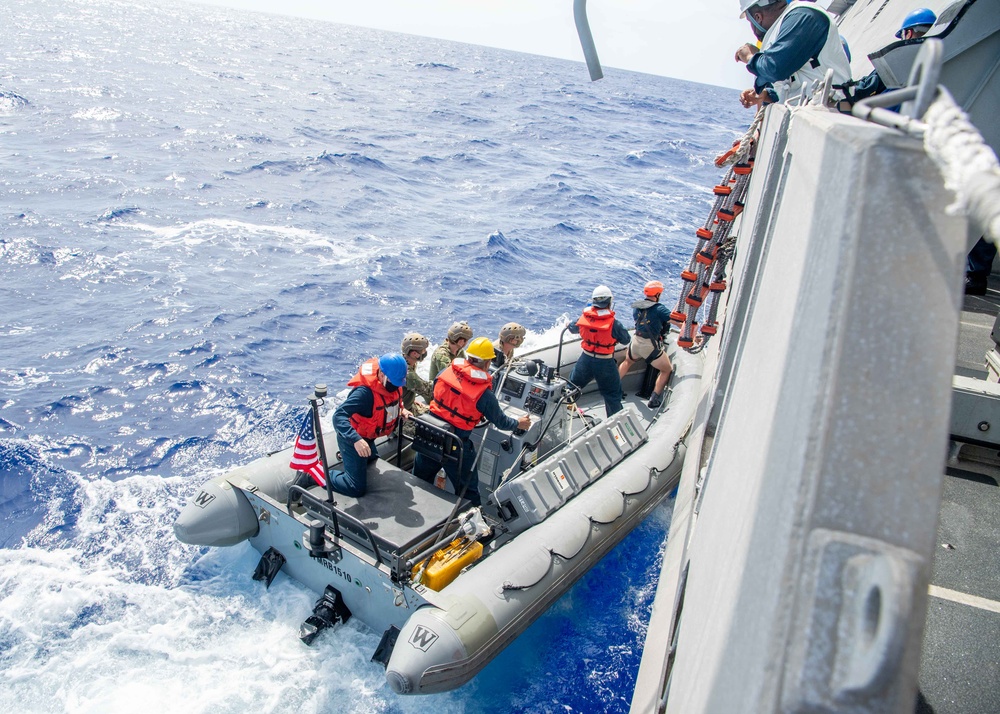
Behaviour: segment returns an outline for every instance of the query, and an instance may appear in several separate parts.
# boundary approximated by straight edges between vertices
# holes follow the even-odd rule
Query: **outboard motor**
[[[306,645],[310,645],[322,631],[339,623],[344,623],[349,620],[352,614],[344,602],[341,593],[331,585],[327,585],[323,595],[317,602],[311,615],[300,626],[299,637]]]

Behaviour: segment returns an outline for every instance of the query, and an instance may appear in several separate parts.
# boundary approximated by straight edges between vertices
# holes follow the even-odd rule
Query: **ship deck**
[[[974,471],[957,468],[946,468],[939,519],[937,545],[932,570],[929,600],[919,676],[918,714],[954,714],[972,712],[983,714],[1000,714],[1000,501],[1000,469],[993,471],[987,467]],[[986,379],[985,355],[994,346],[990,336],[996,314],[1000,312],[1000,275],[990,276],[987,296],[966,296],[963,307],[955,374]]]

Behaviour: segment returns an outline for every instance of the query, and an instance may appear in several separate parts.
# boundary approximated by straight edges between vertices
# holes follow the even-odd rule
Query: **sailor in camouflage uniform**
[[[433,396],[432,383],[422,378],[416,371],[416,365],[426,357],[429,344],[429,340],[419,333],[412,332],[405,335],[401,344],[401,352],[407,363],[406,382],[404,386],[402,399],[404,407],[416,415],[425,413]],[[416,401],[418,396],[422,398],[423,402]]]
[[[431,358],[429,373],[432,380],[436,378],[442,370],[449,366],[473,336],[473,332],[466,321],[454,322],[449,329],[445,341],[437,347]]]

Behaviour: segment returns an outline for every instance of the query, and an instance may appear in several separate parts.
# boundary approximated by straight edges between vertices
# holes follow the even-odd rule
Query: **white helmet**
[[[752,7],[755,6],[765,7],[776,2],[787,2],[787,0],[740,0],[740,18],[744,17],[747,10]]]
[[[609,306],[613,298],[613,295],[610,288],[604,285],[599,285],[593,290],[591,301],[596,306]]]

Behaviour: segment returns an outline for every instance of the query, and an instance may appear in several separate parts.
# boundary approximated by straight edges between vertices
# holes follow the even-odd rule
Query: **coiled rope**
[[[681,333],[677,340],[677,346],[693,353],[700,351],[711,337],[717,333],[717,318],[721,295],[726,289],[726,269],[735,252],[735,236],[731,234],[733,222],[742,211],[753,164],[753,154],[765,110],[761,109],[757,114],[744,136],[732,145],[731,149],[716,159],[716,167],[730,166],[721,183],[713,188],[715,201],[704,224],[695,231],[698,241],[694,249],[687,269],[680,273],[683,283],[676,306],[671,314],[671,322]],[[706,318],[699,331],[698,315],[707,297],[709,304]]]
[[[1000,164],[994,151],[984,142],[983,137],[947,91],[940,86],[937,97],[923,116],[926,127],[923,138],[926,152],[938,166],[947,187],[956,193],[956,202],[949,207],[949,213],[966,215],[984,237],[994,243],[1000,243],[1000,169]]]

